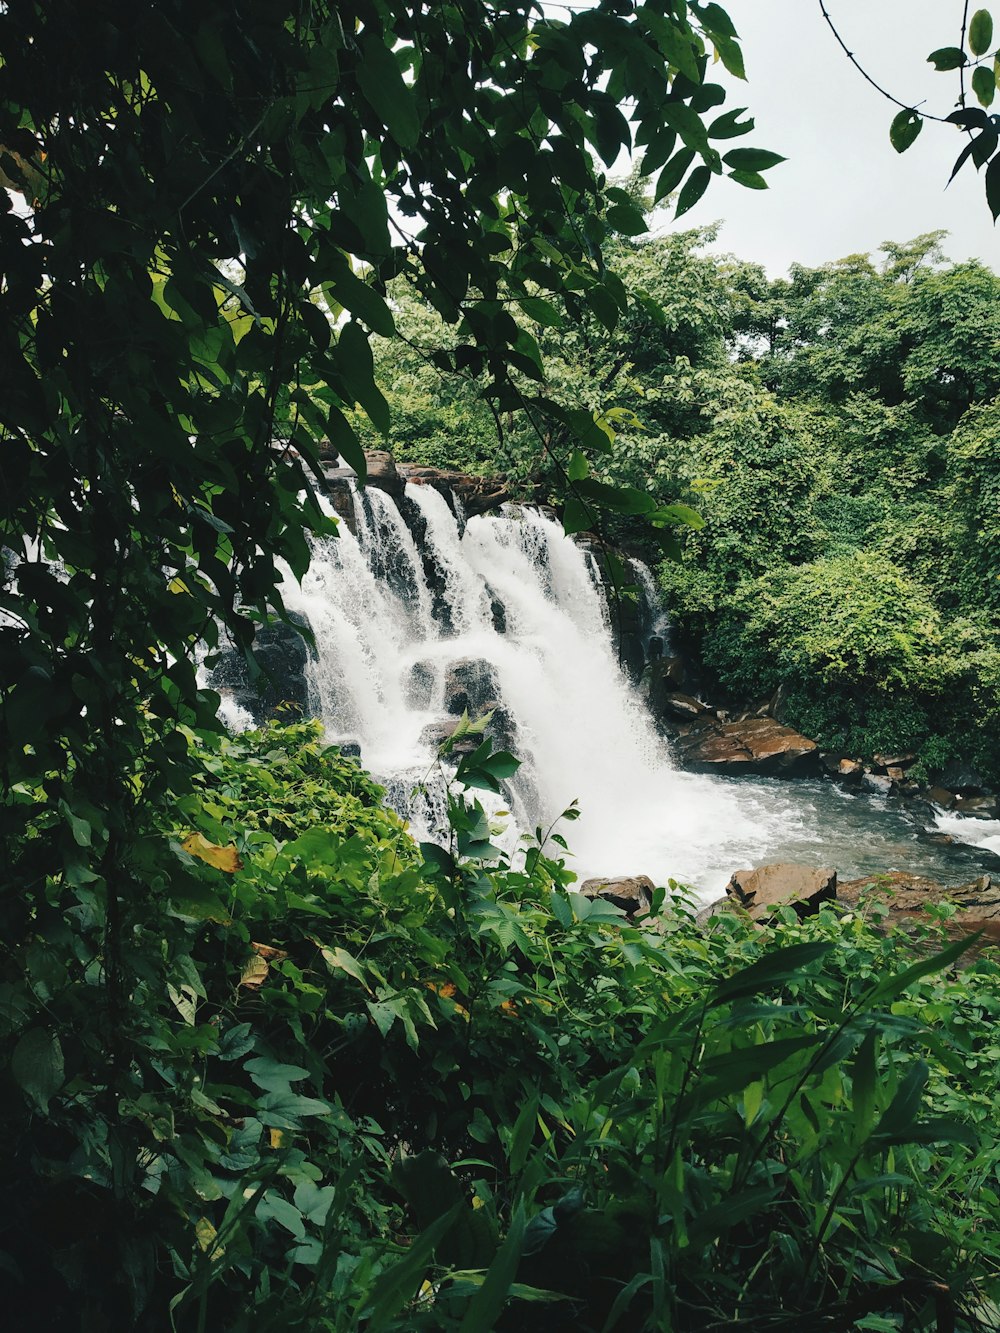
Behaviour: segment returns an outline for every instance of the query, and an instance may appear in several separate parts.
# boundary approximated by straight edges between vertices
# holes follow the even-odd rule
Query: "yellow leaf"
[[[240,985],[250,990],[259,990],[266,980],[269,970],[269,966],[266,960],[255,954],[248,960],[243,970],[240,981]]]
[[[285,1131],[279,1128],[269,1127],[269,1141],[271,1149],[279,1149],[284,1146],[285,1138]]]
[[[201,1216],[195,1224],[195,1234],[199,1245],[203,1252],[207,1253],[212,1250],[210,1257],[214,1261],[222,1257],[225,1251],[224,1247],[216,1247],[212,1249],[217,1236],[216,1227],[206,1218]]]
[[[243,863],[235,846],[222,847],[211,842],[199,833],[192,833],[181,844],[183,850],[189,854],[226,873],[234,873],[243,868]]]
[[[252,955],[245,965],[239,985],[252,990],[259,990],[267,979],[270,962],[283,960],[288,957],[287,951],[258,942],[251,942]]]

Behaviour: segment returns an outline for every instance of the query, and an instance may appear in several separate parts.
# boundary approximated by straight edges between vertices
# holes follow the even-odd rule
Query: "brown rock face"
[[[979,937],[959,961],[959,966],[971,962],[987,947],[1000,945],[1000,883],[987,873],[964,885],[946,887],[931,879],[902,872],[892,873],[864,878],[842,884],[838,895],[841,902],[850,907],[880,902],[888,908],[887,923],[915,931],[923,920],[928,922],[927,908],[943,902],[954,903],[960,911],[944,924],[945,934],[953,940],[979,933]]]
[[[481,477],[450,470],[419,466],[414,464],[398,463],[395,468],[403,484],[409,482],[419,485],[430,485],[447,496],[450,491],[458,496],[468,518],[498,507],[512,497],[505,480],[498,477]]]
[[[682,765],[689,770],[734,775],[748,774],[783,777],[810,775],[819,771],[819,753],[815,742],[769,718],[752,718],[744,721],[724,723],[713,718],[698,720],[677,742]]]
[[[600,897],[626,912],[630,916],[647,912],[650,908],[655,885],[650,878],[644,875],[603,879],[594,878],[583,881],[579,891],[583,896],[590,898]]]
[[[662,700],[661,707],[663,711],[678,719],[687,720],[706,714],[710,711],[707,706],[692,696],[679,692],[665,693]]]
[[[779,863],[735,872],[726,888],[726,893],[735,904],[747,911],[754,920],[763,921],[778,907],[792,905],[800,917],[815,913],[823,902],[832,901],[837,897],[837,878],[835,870],[814,868],[786,863]]]

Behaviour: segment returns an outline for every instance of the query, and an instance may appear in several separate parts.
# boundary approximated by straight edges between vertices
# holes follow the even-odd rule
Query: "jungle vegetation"
[[[784,688],[783,717],[828,748],[856,755],[916,751],[925,777],[961,760],[996,781],[1000,742],[996,454],[1000,279],[981,262],[948,263],[940,232],[808,269],[794,264],[787,278],[772,280],[757,266],[705,251],[716,231],[704,228],[640,238],[615,237],[606,254],[633,300],[629,313],[610,331],[595,317],[540,333],[550,394],[591,407],[607,434],[603,452],[587,460],[576,450],[563,470],[559,436],[543,435],[522,412],[496,422],[472,381],[442,380],[428,354],[442,330],[425,306],[401,299],[398,320],[409,346],[375,349],[383,381],[401,428],[395,444],[400,457],[479,470],[495,467],[498,431],[511,478],[541,498],[563,504],[569,527],[592,525],[656,564],[678,647],[696,663],[708,696],[745,705]],[[631,516],[652,505],[696,509],[700,521],[654,535]],[[603,498],[618,509],[598,518],[594,501]]]
[[[312,533],[329,531],[310,481],[331,444],[364,475],[359,419],[390,427],[375,337],[393,337],[404,310],[394,282],[452,331],[435,364],[483,381],[490,416],[560,442],[579,527],[598,501],[667,532],[698,528],[664,475],[663,501],[613,477],[623,410],[566,404],[545,382],[539,332],[629,329],[655,355],[659,332],[681,329],[656,292],[628,294],[642,201],[606,174],[622,150],[641,149],[650,186],[682,214],[722,172],[759,189],[777,154],[744,143],[753,121],[724,109],[715,57],[735,80],[743,63],[730,17],[715,3],[605,1],[577,14],[509,0],[0,5],[0,760],[5,861],[0,903],[0,1208],[4,1317],[13,1329],[104,1331],[993,1327],[997,1323],[996,967],[954,972],[963,941],[920,954],[864,916],[694,929],[681,896],[659,931],[573,894],[561,835],[541,830],[513,869],[492,847],[476,789],[495,789],[518,761],[485,742],[450,770],[452,840],[448,850],[417,847],[355,762],[326,747],[310,723],[227,738],[196,656],[235,639],[253,670],[254,629],[282,611],[277,562],[302,572]],[[698,374],[801,408],[766,386],[761,357],[740,370],[712,331],[704,357],[679,335],[675,383],[661,403],[679,441]],[[937,438],[954,409],[927,383],[928,430]],[[989,418],[964,438],[969,477]]]

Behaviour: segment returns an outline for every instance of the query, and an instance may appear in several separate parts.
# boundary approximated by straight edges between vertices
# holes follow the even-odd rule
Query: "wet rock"
[[[451,714],[460,715],[466,711],[473,718],[487,710],[487,704],[497,704],[498,686],[493,666],[486,659],[462,658],[450,663],[445,674],[444,689],[445,710]]]
[[[707,706],[692,696],[677,692],[665,694],[662,700],[661,707],[662,711],[671,716],[683,720],[689,720],[707,713],[710,711]]]
[[[676,742],[682,766],[692,771],[736,775],[747,774],[782,777],[811,775],[819,770],[819,753],[815,742],[771,719],[752,719],[740,722],[722,722],[716,718],[702,717]]]
[[[403,463],[398,463],[395,468],[404,485],[408,482],[417,485],[429,485],[440,491],[455,512],[454,497],[458,497],[460,509],[455,518],[475,516],[496,508],[511,499],[511,492],[505,479],[497,476],[487,477],[476,476],[456,471]]]
[[[786,723],[785,713],[787,705],[788,689],[783,682],[776,690],[769,702],[768,709],[770,716],[780,723]]]
[[[876,767],[887,770],[894,767],[905,768],[915,763],[916,756],[911,753],[894,753],[885,755],[880,754],[873,755],[873,762]]]
[[[666,720],[666,699],[681,692],[685,683],[685,676],[682,658],[675,656],[653,658],[647,664],[640,683],[639,690],[654,718],[661,722]]]
[[[348,741],[340,744],[339,749],[342,756],[349,757],[361,757],[361,747],[359,742],[353,741]]]
[[[847,757],[835,752],[827,752],[822,755],[822,766],[826,773],[844,783],[851,783],[860,782],[866,770],[861,760]]]
[[[941,786],[960,796],[970,796],[990,793],[980,772],[971,765],[960,761],[951,761],[936,777]]]
[[[780,906],[792,905],[800,918],[815,913],[822,903],[834,900],[837,896],[837,876],[835,870],[814,868],[790,863],[777,863],[752,869],[735,872],[726,888],[726,894],[733,904],[748,912],[755,921],[763,921]]]
[[[491,715],[485,729],[493,741],[495,749],[511,750],[516,748],[515,740],[517,729],[516,723],[512,715],[499,699],[487,699],[481,711]]]
[[[955,813],[983,819],[996,819],[1000,813],[1000,804],[995,796],[980,796],[960,797],[955,801],[953,809]]]
[[[258,627],[253,642],[253,657],[257,671],[251,671],[241,651],[234,647],[222,649],[208,677],[209,688],[224,690],[233,701],[249,713],[257,726],[279,713],[288,721],[308,712],[309,691],[305,673],[310,650],[298,626],[305,628],[307,623],[303,617],[290,614],[289,623],[280,622]]]
[[[862,789],[873,794],[889,795],[893,790],[895,783],[889,775],[866,772],[862,775],[861,784]]]
[[[332,506],[338,519],[344,522],[345,526],[356,536],[357,530],[357,517],[355,505],[355,496],[346,477],[337,476],[332,479],[328,475],[327,484],[327,492]]]
[[[458,719],[451,718],[428,724],[421,733],[420,742],[435,750],[452,736],[458,724]],[[481,734],[475,733],[465,735],[454,742],[451,753],[455,755],[471,754],[484,741]]]
[[[955,796],[952,792],[938,785],[932,785],[926,789],[925,796],[934,805],[946,810],[951,810],[955,803]]]
[[[408,706],[416,710],[426,710],[432,707],[438,678],[436,667],[433,662],[423,659],[416,662],[411,666],[405,686],[405,696]]]
[[[593,899],[599,897],[619,908],[631,916],[647,913],[650,908],[655,887],[652,880],[644,875],[607,878],[591,878],[581,884],[579,891],[583,896]]]
[[[367,485],[383,490],[398,502],[404,494],[405,480],[399,471],[391,453],[387,451],[366,451],[367,477]]]

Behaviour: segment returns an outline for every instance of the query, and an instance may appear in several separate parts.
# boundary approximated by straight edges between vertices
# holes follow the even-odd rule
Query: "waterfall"
[[[1000,849],[1000,824],[963,820],[954,833],[985,845],[958,849],[919,842],[913,824],[878,798],[847,795],[830,782],[696,776],[679,770],[618,657],[598,563],[585,542],[572,541],[546,512],[514,505],[467,521],[456,500],[427,485],[408,484],[399,504],[374,486],[363,492],[343,479],[355,530],[341,521],[338,537],[315,540],[310,566],[299,584],[289,572],[281,590],[286,607],[309,621],[317,651],[305,665],[311,712],[323,721],[330,742],[359,746],[363,764],[386,789],[388,801],[409,820],[418,839],[444,837],[445,790],[435,755],[461,712],[494,712],[490,728],[496,748],[510,748],[523,763],[501,799],[477,793],[491,812],[509,809],[507,833],[494,839],[516,858],[520,833],[548,827],[575,800],[582,818],[562,830],[571,848],[568,863],[580,878],[646,873],[658,883],[677,879],[708,899],[717,897],[734,870],[777,860],[835,867],[843,880],[899,868],[952,883],[973,877],[984,850]],[[662,650],[670,631],[648,568],[633,561],[641,632]],[[247,691],[223,699],[225,715],[234,728],[247,725]]]
[[[342,523],[339,536],[318,541],[301,587],[289,579],[283,591],[286,605],[309,618],[318,648],[311,676],[312,704],[332,741],[358,743],[364,763],[414,822],[433,833],[435,811],[408,804],[408,791],[432,769],[446,710],[496,708],[500,734],[523,762],[510,786],[511,808],[520,828],[547,827],[575,799],[584,816],[567,832],[573,856],[570,863],[580,876],[646,873],[661,882],[671,877],[694,883],[725,881],[738,845],[758,850],[759,824],[730,786],[677,771],[633,686],[619,668],[595,561],[545,513],[512,505],[461,526],[444,496],[429,486],[408,485],[404,505],[422,530],[419,546],[390,496],[375,489],[355,493],[356,537]]]

